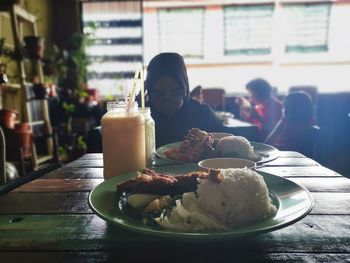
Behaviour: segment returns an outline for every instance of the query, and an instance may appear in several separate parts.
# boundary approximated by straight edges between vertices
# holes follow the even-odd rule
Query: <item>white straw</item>
[[[133,81],[132,79],[132,84],[130,89],[128,101],[127,107],[127,111],[130,111],[135,99],[135,94],[136,84],[137,78],[139,74],[139,66],[136,70],[134,77]]]
[[[145,99],[144,82],[144,78],[143,65],[144,64],[140,63],[140,73],[141,89],[141,106],[143,111],[145,108]]]

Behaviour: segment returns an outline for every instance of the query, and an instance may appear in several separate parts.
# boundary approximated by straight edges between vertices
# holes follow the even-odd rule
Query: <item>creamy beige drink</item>
[[[101,118],[103,150],[104,174],[105,180],[123,173],[130,172],[142,169],[146,167],[145,133],[145,117],[135,109],[129,112],[125,111],[125,107],[121,107],[115,104],[111,104],[107,106],[109,111]]]
[[[139,111],[144,115],[145,119],[145,137],[146,163],[147,167],[152,167],[155,163],[156,156],[155,151],[155,125],[154,121],[151,116],[150,108],[146,107],[145,109]]]

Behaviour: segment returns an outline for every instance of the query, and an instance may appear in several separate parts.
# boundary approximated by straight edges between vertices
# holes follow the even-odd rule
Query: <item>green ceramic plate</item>
[[[257,157],[253,159],[251,159],[259,164],[260,164],[268,162],[278,158],[280,154],[279,150],[272,146],[266,144],[254,142],[250,142],[254,149],[254,153]],[[179,163],[187,163],[181,161],[170,159],[163,154],[168,150],[175,148],[177,148],[180,146],[181,142],[176,142],[170,144],[164,145],[160,147],[156,150],[157,155],[161,158],[164,159],[174,162]]]
[[[279,208],[275,216],[267,220],[241,228],[233,229],[228,231],[212,232],[177,232],[165,229],[158,226],[151,226],[145,225],[139,220],[124,213],[119,198],[116,193],[116,185],[135,176],[137,172],[132,172],[118,176],[103,182],[92,190],[89,196],[89,203],[92,210],[103,219],[110,223],[126,229],[144,234],[185,240],[202,241],[208,241],[257,234],[272,231],[290,225],[301,219],[309,213],[313,206],[313,200],[309,192],[301,186],[291,181],[271,174],[259,172],[264,178],[269,190],[270,195],[274,204]],[[199,166],[193,165],[174,165],[172,166],[164,167],[155,170],[160,172],[177,173],[182,173],[197,170]]]

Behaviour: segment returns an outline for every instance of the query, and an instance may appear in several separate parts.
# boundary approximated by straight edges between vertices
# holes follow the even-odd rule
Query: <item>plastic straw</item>
[[[141,104],[142,110],[145,110],[145,99],[144,82],[144,77],[143,66],[141,62],[140,65],[140,73],[141,89]]]
[[[139,72],[139,67],[137,67],[134,77],[133,81],[132,79],[132,84],[130,89],[128,101],[127,108],[127,109],[129,112],[131,108],[135,99],[135,95],[136,81],[140,71]]]

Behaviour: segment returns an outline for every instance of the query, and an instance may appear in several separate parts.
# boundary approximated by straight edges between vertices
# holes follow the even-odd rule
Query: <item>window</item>
[[[90,34],[90,39],[89,44],[86,49],[87,56],[91,62],[88,66],[88,83],[89,87],[97,88],[102,95],[124,95],[125,91],[134,75],[138,63],[142,62],[143,58],[142,22],[141,1],[102,1],[98,2],[82,2],[84,33]]]
[[[272,31],[272,18],[274,6],[272,5],[258,5],[250,6],[232,6],[224,7],[224,55],[252,55],[269,54],[271,53]]]
[[[177,52],[188,58],[203,58],[203,40],[204,34],[203,30],[204,24],[204,8],[188,8],[184,9],[158,9],[158,21],[160,52]]]
[[[315,52],[322,52],[328,50],[328,30],[330,10],[331,5],[326,3],[322,4],[308,4],[286,5],[284,9],[286,16],[287,25],[286,30],[287,37],[286,42],[286,53]]]

